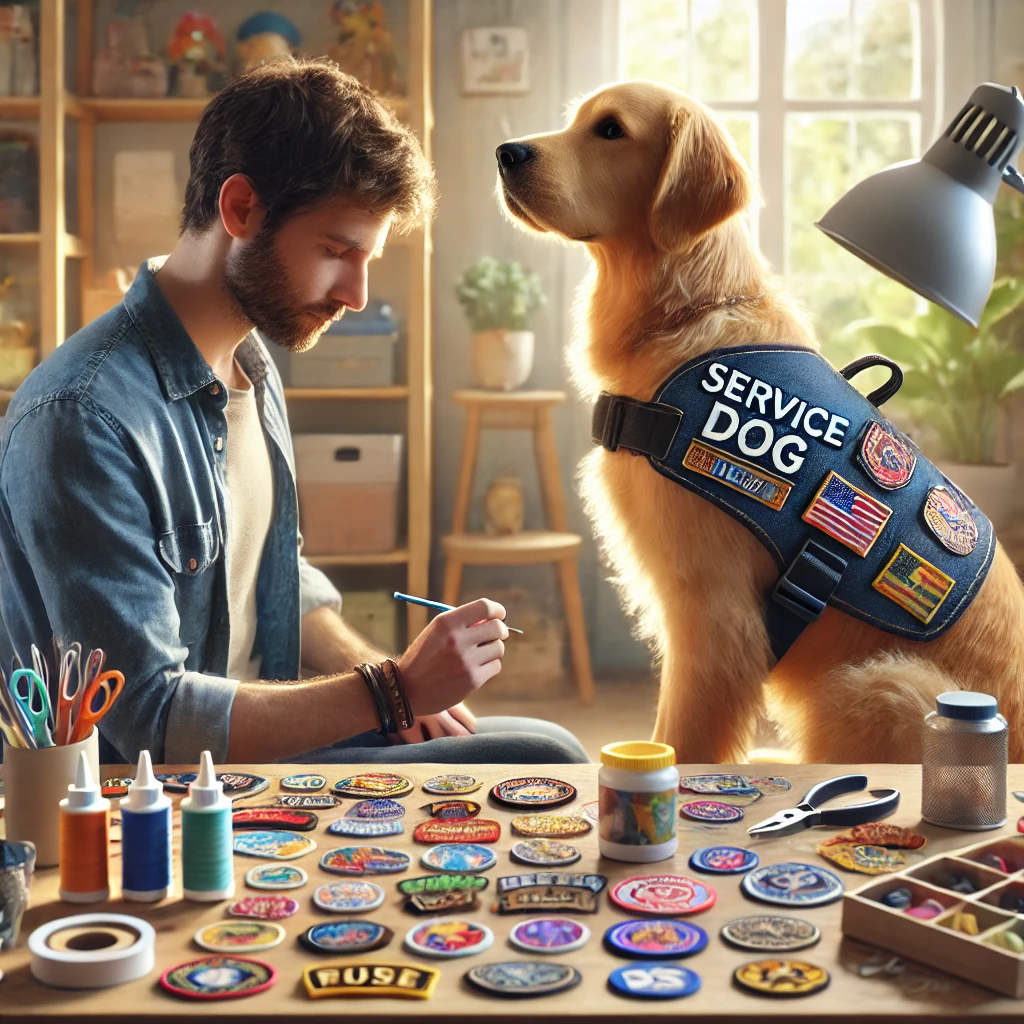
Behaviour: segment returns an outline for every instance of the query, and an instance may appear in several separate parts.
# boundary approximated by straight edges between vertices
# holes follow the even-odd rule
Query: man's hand
[[[446,711],[416,719],[411,729],[398,731],[402,742],[409,744],[417,743],[446,736],[460,736],[471,735],[476,732],[476,719],[464,704],[458,704]]]
[[[503,621],[505,610],[500,604],[486,599],[481,599],[437,615],[416,638],[398,662],[406,693],[414,716],[421,718],[438,714],[454,707],[500,671],[508,631]]]

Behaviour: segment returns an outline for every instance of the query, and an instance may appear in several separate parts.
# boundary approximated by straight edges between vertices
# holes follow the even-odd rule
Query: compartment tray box
[[[345,335],[324,333],[313,348],[305,353],[289,353],[289,374],[291,386],[313,388],[376,387],[393,385],[395,381],[395,350],[398,337],[397,333],[385,335]]]
[[[1024,893],[1024,840],[1006,837],[994,838],[948,853],[941,854],[895,872],[878,877],[843,896],[841,927],[844,935],[893,952],[1013,998],[1024,998],[1024,954],[1016,954],[990,941],[997,932],[1010,928],[1024,939],[1024,916],[999,908],[998,895],[1008,887]],[[942,915],[925,921],[880,903],[883,893],[903,886],[912,890],[915,905],[930,897],[948,908]],[[970,875],[982,888],[966,896],[936,884],[943,870]],[[951,917],[960,909],[976,915],[980,934],[974,937],[951,929]],[[1009,870],[1006,874],[982,862],[986,853],[1002,856]]]

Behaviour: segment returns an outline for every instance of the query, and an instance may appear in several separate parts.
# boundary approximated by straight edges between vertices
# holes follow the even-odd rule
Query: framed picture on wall
[[[467,95],[499,95],[527,93],[529,89],[528,42],[526,29],[517,27],[491,27],[464,30],[462,34],[462,94]]]

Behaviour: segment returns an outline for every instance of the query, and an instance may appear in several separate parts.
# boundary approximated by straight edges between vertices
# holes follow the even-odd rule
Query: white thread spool
[[[145,976],[154,968],[155,931],[148,922],[133,916],[97,913],[80,915],[54,920],[35,929],[29,937],[28,944],[31,955],[31,973],[39,982],[55,988],[96,989],[117,986]],[[60,933],[69,932],[66,944],[60,940]],[[50,944],[57,939],[57,948]]]

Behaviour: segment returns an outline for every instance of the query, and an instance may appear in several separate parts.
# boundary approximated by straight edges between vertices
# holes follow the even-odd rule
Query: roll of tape
[[[141,978],[153,969],[155,961],[154,951],[155,933],[151,925],[142,919],[124,915],[98,913],[72,916],[52,921],[34,930],[28,938],[32,975],[43,984],[59,988],[92,989],[112,987]]]

